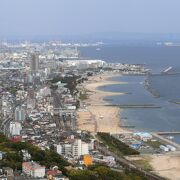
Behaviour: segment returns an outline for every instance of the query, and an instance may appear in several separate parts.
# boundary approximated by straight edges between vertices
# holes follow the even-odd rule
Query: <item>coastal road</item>
[[[129,169],[133,171],[137,171],[141,174],[142,174],[150,180],[165,180],[165,178],[163,178],[150,172],[148,172],[144,170],[143,169],[136,166],[129,161],[116,155],[116,154],[110,151],[107,148],[101,147],[99,145],[98,150],[104,154],[109,155],[115,157],[116,161],[121,164],[124,168]]]
[[[177,150],[180,150],[180,145],[168,139],[163,137],[163,136],[159,135],[162,133],[151,133],[151,134],[162,142],[167,143],[165,144],[169,144],[177,148]],[[163,135],[163,133],[161,134]],[[164,133],[165,133],[165,132],[164,131]]]
[[[110,151],[108,148],[108,147],[101,146],[100,143],[98,143],[97,149],[103,154],[106,155],[113,156],[119,164],[123,166],[126,170],[127,169],[134,171],[138,171],[141,174],[148,178],[150,180],[164,180],[166,179],[150,172],[148,172],[139,167],[136,166],[131,162],[124,158],[119,156],[115,153]],[[94,138],[98,142],[100,142],[98,138],[95,135]]]

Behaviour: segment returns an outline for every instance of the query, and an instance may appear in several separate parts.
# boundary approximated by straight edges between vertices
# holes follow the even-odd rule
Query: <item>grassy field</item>
[[[88,99],[88,95],[85,93],[81,93],[79,97],[79,99],[83,101],[84,100]]]
[[[133,149],[124,143],[112,136],[108,133],[100,133],[100,132],[96,135],[98,135],[98,138],[108,146],[110,150],[118,154],[119,155],[124,155],[126,156],[131,155],[138,155],[139,153],[139,152]]]
[[[146,142],[146,144],[154,148],[158,149],[160,145],[161,145],[163,144],[158,141],[152,141],[150,140]]]
[[[141,160],[133,160],[132,162],[136,165],[147,171],[152,171],[153,169],[148,160],[144,159],[139,159]]]

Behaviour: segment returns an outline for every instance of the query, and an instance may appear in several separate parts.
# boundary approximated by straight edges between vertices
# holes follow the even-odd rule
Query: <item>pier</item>
[[[180,135],[180,132],[178,131],[173,131],[175,132],[171,131],[173,132],[168,131],[170,132],[157,132],[158,135]]]
[[[143,105],[139,104],[109,104],[105,103],[101,104],[92,104],[88,103],[85,105],[90,106],[90,105],[97,106],[109,106],[114,107],[112,106],[117,107],[124,109],[123,108],[125,109],[126,108],[161,108],[161,106],[159,106],[151,104],[141,104]]]
[[[161,108],[161,106],[157,106],[153,104],[114,104],[112,105],[105,105],[108,106],[116,106],[122,108]]]

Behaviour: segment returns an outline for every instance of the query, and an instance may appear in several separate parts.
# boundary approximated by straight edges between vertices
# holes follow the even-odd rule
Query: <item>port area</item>
[[[173,152],[180,152],[180,144],[177,143],[172,141],[173,137],[173,135],[178,134],[176,133],[180,134],[180,132],[150,132],[152,133],[146,132],[135,132],[133,133],[129,133],[113,134],[114,137],[128,145],[132,148],[140,152],[140,154],[163,154]]]

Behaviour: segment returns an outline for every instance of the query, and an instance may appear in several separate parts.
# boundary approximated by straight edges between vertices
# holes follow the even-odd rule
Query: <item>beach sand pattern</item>
[[[87,99],[82,102],[85,106],[84,105],[85,109],[82,109],[76,113],[78,117],[77,120],[78,129],[83,130],[87,130],[93,133],[99,132],[120,133],[128,131],[120,127],[120,115],[121,110],[119,107],[111,106],[107,106],[109,103],[103,100],[106,96],[121,95],[124,93],[114,92],[107,92],[101,91],[97,89],[98,87],[113,84],[121,84],[121,82],[109,81],[108,79],[112,77],[117,76],[117,74],[100,74],[102,75],[98,75],[90,77],[88,81],[84,83],[82,88],[88,90],[88,99]],[[120,76],[119,73],[118,76]]]

